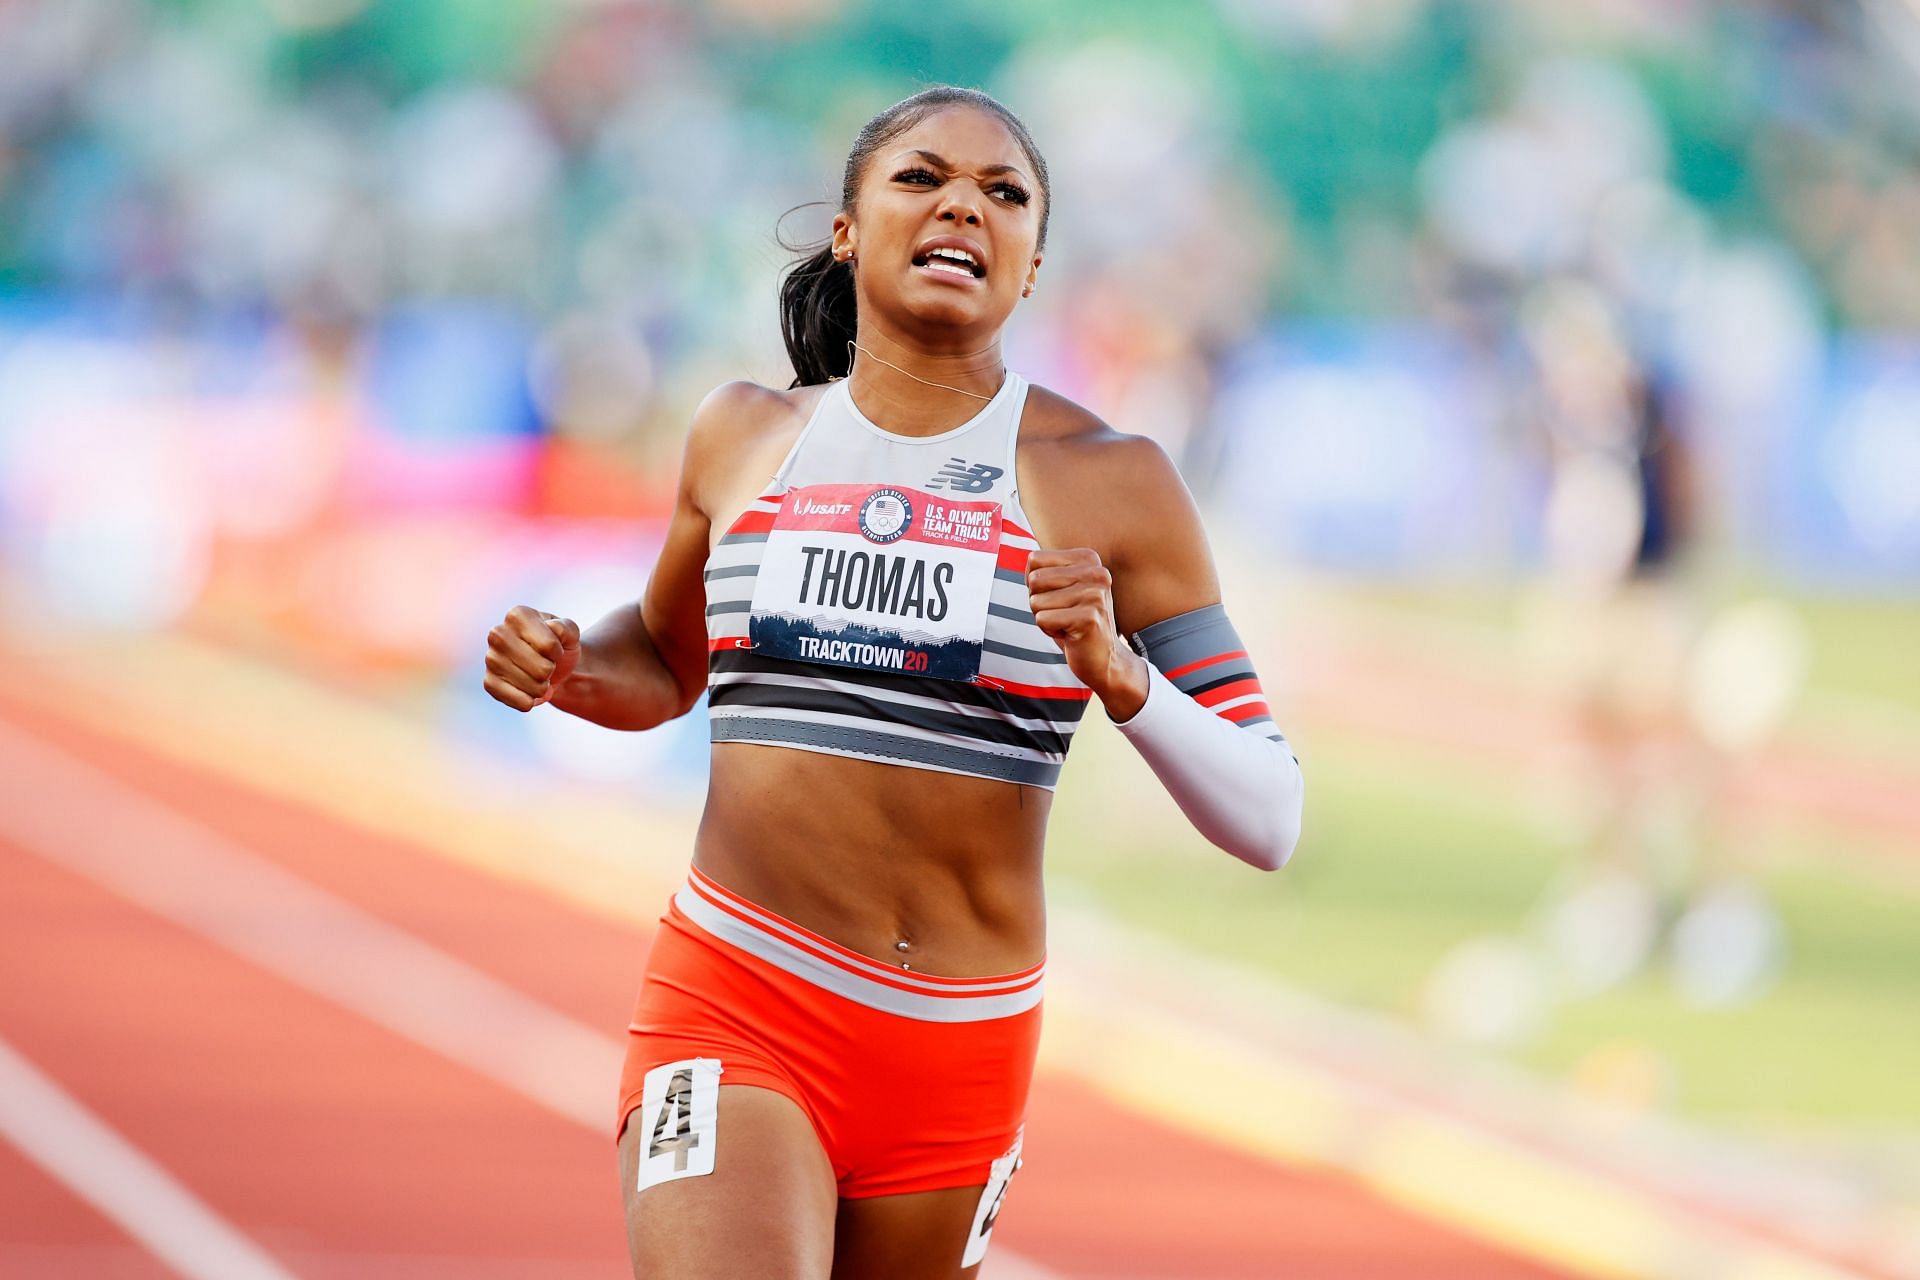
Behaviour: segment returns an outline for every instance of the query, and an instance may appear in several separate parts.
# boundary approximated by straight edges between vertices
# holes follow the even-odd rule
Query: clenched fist
[[[516,606],[489,632],[483,686],[494,699],[522,713],[549,701],[574,670],[580,656],[580,629],[574,621],[525,606]]]
[[[1091,548],[1039,549],[1030,554],[1026,571],[1031,607],[1036,623],[1060,647],[1074,676],[1101,698],[1114,719],[1130,719],[1146,698],[1147,682],[1144,661],[1121,639],[1114,618],[1111,593],[1112,575]]]

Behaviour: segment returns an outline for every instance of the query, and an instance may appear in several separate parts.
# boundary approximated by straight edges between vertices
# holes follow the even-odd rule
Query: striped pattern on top
[[[1267,699],[1245,649],[1221,604],[1214,604],[1149,625],[1135,634],[1136,647],[1180,690],[1221,717],[1284,744]]]
[[[763,742],[1053,789],[1074,733],[1092,695],[1069,671],[1063,654],[1032,618],[1025,578],[1027,557],[1038,546],[1013,501],[1003,506],[1001,546],[991,593],[979,675],[974,683],[762,657],[752,652],[748,624],[761,554],[787,486],[777,482],[762,493],[725,532],[709,557],[705,575],[709,645],[709,710],[712,741]]]
[[[674,895],[673,907],[707,933],[797,977],[867,1007],[923,1021],[951,1023],[989,1020],[1027,1012],[1042,1002],[1045,962],[1012,974],[975,978],[961,978],[917,973],[873,959],[761,908],[690,867],[688,882]]]

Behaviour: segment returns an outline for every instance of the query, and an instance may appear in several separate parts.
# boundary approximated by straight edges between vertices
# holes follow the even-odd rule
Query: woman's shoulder
[[[1048,545],[1094,547],[1109,566],[1129,563],[1130,549],[1146,535],[1155,543],[1166,543],[1175,520],[1181,529],[1191,527],[1192,500],[1170,455],[1152,438],[1116,430],[1091,411],[1060,394],[1037,386],[1031,388],[1021,428],[1019,454],[1021,503]]]
[[[748,380],[734,380],[717,385],[706,394],[694,412],[691,430],[696,434],[719,438],[720,442],[736,445],[767,435],[800,428],[830,384],[795,387],[790,389],[775,388]]]
[[[681,478],[682,493],[694,508],[709,514],[739,511],[778,466],[809,417],[825,386],[778,389],[747,380],[736,380],[717,385],[704,396],[691,417],[685,445]]]
[[[1020,432],[1023,465],[1029,461],[1046,471],[1056,467],[1070,469],[1077,478],[1130,479],[1150,485],[1177,476],[1177,469],[1163,448],[1150,437],[1119,431],[1084,406],[1050,389],[1034,384],[1029,389]]]
[[[783,453],[805,424],[828,384],[784,389],[770,387],[748,380],[735,380],[714,386],[696,407],[689,425],[686,449],[687,460],[697,468],[710,461],[722,465],[769,450]]]

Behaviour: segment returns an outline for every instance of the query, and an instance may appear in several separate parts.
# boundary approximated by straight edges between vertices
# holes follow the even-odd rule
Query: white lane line
[[[7,726],[0,724],[0,826],[32,851],[224,946],[259,966],[493,1080],[564,1117],[612,1134],[609,1082],[617,1078],[622,1050],[610,1037],[552,1010],[484,973],[315,887],[81,761]]]
[[[255,1246],[138,1149],[117,1134],[6,1043],[0,1039],[0,1134],[48,1173],[117,1224],[178,1273],[196,1280],[293,1280],[293,1275]]]
[[[620,1069],[624,1046],[264,860],[232,841],[132,789],[95,767],[0,721],[0,829],[34,853],[103,886],[330,1001],[611,1139],[611,1089]],[[996,1247],[981,1272],[982,1280],[1059,1280],[1055,1274]]]

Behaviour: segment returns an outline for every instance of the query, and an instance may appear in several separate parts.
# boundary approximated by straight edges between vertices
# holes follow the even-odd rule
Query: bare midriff
[[[713,746],[709,792],[692,860],[700,872],[767,910],[880,962],[938,976],[973,977],[1019,972],[1042,961],[1045,948],[1041,850],[1052,793],[1042,788],[762,744],[718,743]]]

